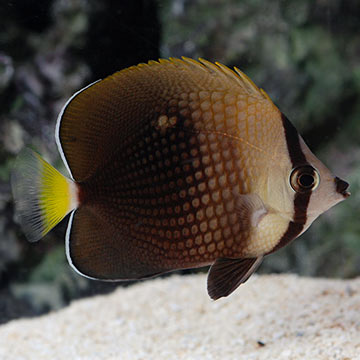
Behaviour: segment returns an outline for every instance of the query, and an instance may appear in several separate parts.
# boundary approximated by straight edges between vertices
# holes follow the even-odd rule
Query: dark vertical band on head
[[[281,114],[287,145],[288,150],[291,162],[293,163],[293,168],[297,167],[301,165],[307,164],[306,158],[301,148],[299,139],[299,135],[296,129],[283,113]]]
[[[305,193],[296,193],[294,199],[294,216],[293,221],[290,222],[286,231],[276,246],[268,253],[271,253],[286,245],[301,233],[307,220],[307,208],[310,200],[311,192]],[[291,162],[292,162],[293,168],[308,164],[305,156],[301,148],[299,137],[299,135],[296,129],[286,117],[283,113],[282,115],[282,119],[287,146]]]

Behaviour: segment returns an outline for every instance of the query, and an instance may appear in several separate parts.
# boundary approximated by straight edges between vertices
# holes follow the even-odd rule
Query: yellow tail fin
[[[46,234],[66,216],[71,211],[78,207],[78,203],[77,186],[75,182],[65,177],[52,166],[42,159],[41,156],[29,149],[26,149],[21,152],[16,160],[15,166],[11,176],[11,183],[13,195],[15,202],[15,210],[23,230],[29,240],[33,242],[38,240]]]

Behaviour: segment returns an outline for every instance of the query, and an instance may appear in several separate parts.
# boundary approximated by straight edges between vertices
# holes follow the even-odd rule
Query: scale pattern
[[[71,251],[75,258],[82,258],[82,272],[134,278],[174,269],[207,265],[220,257],[239,258],[255,251],[251,236],[252,230],[248,220],[239,217],[241,194],[255,193],[266,196],[266,170],[278,148],[284,145],[279,111],[273,104],[255,85],[242,83],[239,76],[217,66],[177,60],[131,68],[93,86],[77,97],[64,114],[65,120],[60,133],[63,147],[75,179],[80,180],[83,208],[73,225]],[[263,250],[274,246],[284,230],[272,231],[266,245],[259,245]],[[107,227],[106,235],[80,218],[87,218],[86,212],[95,216],[98,222],[97,229]],[[75,142],[71,118],[86,118],[80,128]],[[113,249],[106,268],[100,255],[106,248]]]

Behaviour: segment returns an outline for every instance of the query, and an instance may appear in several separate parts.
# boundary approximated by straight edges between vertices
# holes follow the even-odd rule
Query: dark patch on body
[[[137,133],[123,142],[112,158],[90,181],[82,184],[84,206],[96,207],[96,213],[105,220],[118,236],[113,245],[119,253],[125,253],[133,259],[125,261],[130,264],[126,278],[139,278],[181,268],[203,266],[214,261],[210,254],[199,254],[199,245],[194,244],[195,235],[190,231],[193,225],[200,227],[200,221],[196,217],[196,212],[205,207],[201,202],[202,193],[198,190],[195,174],[200,172],[202,176],[201,181],[207,181],[202,161],[195,169],[192,163],[191,151],[196,151],[201,158],[200,149],[196,133],[191,125],[184,124],[187,119],[172,107],[152,115]],[[176,126],[158,126],[157,121],[161,115],[169,117],[177,116]],[[194,206],[193,199],[198,199],[198,205]],[[196,249],[195,254],[190,254],[190,249]]]

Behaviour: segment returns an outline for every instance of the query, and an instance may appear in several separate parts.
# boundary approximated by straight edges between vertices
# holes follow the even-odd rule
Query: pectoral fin
[[[230,295],[238,286],[247,281],[252,274],[262,262],[263,256],[255,258],[236,259],[218,258],[209,270],[207,282],[208,295],[214,300]]]
[[[236,200],[236,209],[238,214],[238,218],[242,229],[246,229],[250,227],[257,227],[262,218],[268,213],[268,211],[265,205],[261,199],[257,194],[249,194],[245,195],[239,195]]]

